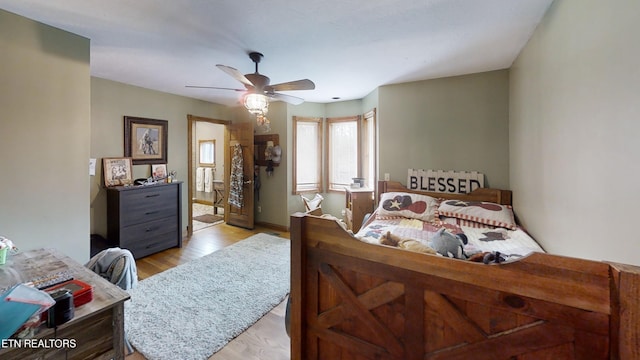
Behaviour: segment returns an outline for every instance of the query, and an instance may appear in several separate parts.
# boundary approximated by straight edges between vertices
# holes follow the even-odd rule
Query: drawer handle
[[[149,215],[159,212],[157,211],[148,211],[150,212],[145,212],[145,215]]]
[[[154,197],[156,197],[160,195],[161,194],[149,194],[151,195],[146,195],[147,198]]]
[[[146,228],[145,232],[149,232],[153,230],[150,228]]]

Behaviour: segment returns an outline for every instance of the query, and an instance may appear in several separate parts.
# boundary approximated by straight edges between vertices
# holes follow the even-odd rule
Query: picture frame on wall
[[[151,167],[152,172],[152,176],[154,180],[162,180],[166,179],[167,175],[167,171],[166,164],[152,164]]]
[[[124,118],[124,141],[125,147],[123,156],[132,158],[133,165],[148,164],[167,164],[168,134],[168,121],[163,120],[126,116]]]
[[[104,182],[106,187],[117,186],[130,185],[133,183],[132,166],[132,159],[129,157],[122,157],[120,158],[103,158],[103,168]]]

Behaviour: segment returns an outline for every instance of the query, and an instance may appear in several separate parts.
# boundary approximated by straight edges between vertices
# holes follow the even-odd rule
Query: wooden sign
[[[440,192],[449,193],[467,193],[479,188],[484,187],[484,174],[476,172],[434,170],[408,169],[407,188],[413,190]]]

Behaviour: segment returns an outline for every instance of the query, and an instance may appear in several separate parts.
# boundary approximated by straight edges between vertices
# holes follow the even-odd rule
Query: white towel
[[[213,169],[211,168],[205,168],[204,173],[204,191],[208,193],[213,191]]]
[[[196,170],[196,191],[204,191],[204,168],[200,167],[199,166]]]

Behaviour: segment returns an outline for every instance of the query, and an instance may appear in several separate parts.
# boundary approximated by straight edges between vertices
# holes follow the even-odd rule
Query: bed
[[[557,256],[535,251],[506,262],[488,264],[405,250],[359,240],[334,219],[300,213],[291,215],[291,285],[289,322],[292,359],[543,359],[640,359],[640,267]],[[403,192],[453,200],[489,202],[504,205],[511,205],[511,191],[481,188],[467,195],[410,191],[397,182],[379,182],[379,193]]]

